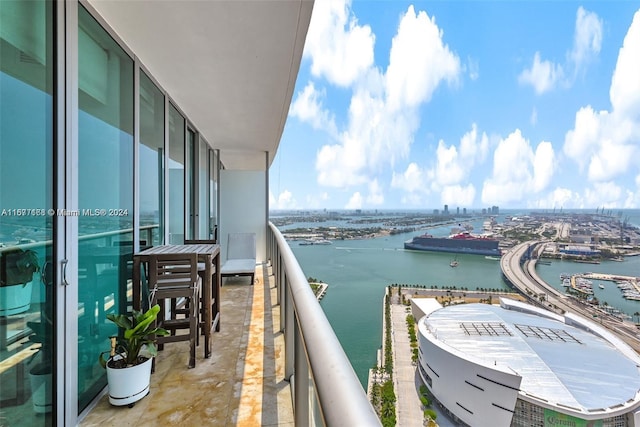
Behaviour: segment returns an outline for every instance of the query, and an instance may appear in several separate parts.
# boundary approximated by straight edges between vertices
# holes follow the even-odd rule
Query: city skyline
[[[270,169],[270,209],[428,209],[441,207],[480,209],[484,207],[557,209],[640,208],[640,163],[632,161],[640,151],[640,4],[636,2],[469,2],[332,2],[316,1],[298,79],[278,153]]]

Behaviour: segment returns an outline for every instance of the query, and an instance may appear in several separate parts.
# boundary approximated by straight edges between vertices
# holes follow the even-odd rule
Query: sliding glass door
[[[54,386],[57,377],[54,367],[54,355],[56,319],[54,315],[55,299],[55,257],[52,243],[56,237],[53,209],[54,167],[54,107],[56,99],[54,79],[55,62],[54,45],[54,3],[47,1],[4,1],[0,2],[0,424],[15,426],[45,426],[54,424],[56,413]]]
[[[169,244],[180,244],[184,243],[185,235],[185,167],[186,163],[185,148],[185,119],[172,104],[169,108],[169,161],[168,168],[169,176],[168,180],[169,184]]]
[[[154,246],[164,243],[164,159],[165,155],[164,142],[164,134],[165,96],[144,72],[140,72],[139,104],[140,116],[139,174],[140,238],[142,247],[147,245]]]
[[[130,268],[133,251],[133,145],[134,107],[133,88],[134,64],[132,59],[80,4],[78,12],[78,205],[80,213],[78,220],[78,329],[77,344],[78,408],[81,412],[106,384],[106,374],[98,362],[97,355],[109,345],[109,336],[117,334],[116,326],[106,319],[106,313],[126,313],[131,274]]]

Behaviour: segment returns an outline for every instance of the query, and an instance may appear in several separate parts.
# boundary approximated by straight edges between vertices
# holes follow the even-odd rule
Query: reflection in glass
[[[53,364],[54,326],[53,309],[54,305],[52,260],[53,218],[47,215],[47,210],[53,208],[53,142],[54,102],[53,79],[54,62],[53,45],[53,3],[44,1],[0,1],[0,295],[0,424],[15,426],[38,426],[53,425],[54,397],[52,391],[54,380]]]
[[[209,207],[207,202],[208,188],[208,146],[204,140],[200,140],[199,147],[197,176],[198,176],[198,228],[198,239],[209,239],[208,214]]]
[[[169,244],[180,244],[184,243],[185,234],[185,177],[185,120],[177,110],[171,104],[169,110],[169,211]]]
[[[83,214],[78,217],[79,238],[78,247],[78,405],[81,412],[106,384],[105,372],[97,361],[97,355],[109,345],[108,337],[117,333],[114,325],[106,320],[106,313],[127,311],[127,292],[130,283],[133,246],[133,61],[83,7],[79,6],[78,62],[79,66],[78,169],[78,201],[80,211],[96,213],[91,215]]]
[[[162,93],[148,77],[145,73],[140,72],[140,147],[139,151],[140,191],[140,239],[143,244],[155,246],[164,243],[164,195],[164,97]]]
[[[218,178],[218,150],[209,150],[209,235],[211,239],[217,239],[217,198],[218,190],[217,186]]]
[[[188,128],[187,135],[187,150],[188,166],[186,170],[186,181],[187,185],[186,194],[187,195],[185,216],[188,220],[186,234],[188,239],[195,239],[196,215],[195,192],[195,180],[197,175],[196,154],[196,147],[197,139],[194,131]]]

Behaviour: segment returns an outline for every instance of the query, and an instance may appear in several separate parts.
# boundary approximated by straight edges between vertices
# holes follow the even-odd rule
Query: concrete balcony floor
[[[247,278],[227,279],[222,288],[221,331],[212,335],[212,356],[208,359],[203,358],[203,339],[197,349],[197,361],[195,369],[188,369],[189,342],[167,343],[156,359],[156,371],[151,377],[150,393],[132,408],[110,406],[106,394],[82,421],[79,426],[119,426],[128,425],[145,426],[170,425],[251,426],[294,426],[294,420],[289,383],[284,380],[284,336],[279,330],[280,318],[274,284],[266,266],[258,266],[256,270],[256,284],[250,287]]]

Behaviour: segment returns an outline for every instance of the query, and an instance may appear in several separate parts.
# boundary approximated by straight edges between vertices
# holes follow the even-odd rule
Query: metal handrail
[[[278,229],[269,221],[268,233],[270,240],[268,248],[277,286],[285,285],[286,289],[279,288],[279,293],[285,297],[286,304],[293,305],[293,310],[281,306],[282,316],[293,316],[295,321],[284,319],[283,325],[292,325],[295,331],[285,330],[285,335],[290,335],[290,339],[284,342],[295,342],[296,349],[285,348],[285,357],[303,357],[307,360],[295,360],[294,407],[296,425],[307,425],[312,419],[328,426],[380,426],[381,424],[353,368],[309,284],[290,247]],[[321,413],[318,421],[312,414],[316,409]],[[308,372],[298,372],[299,366],[308,367]],[[303,387],[308,380],[300,375],[307,377],[313,387]],[[306,397],[310,390],[315,390],[315,395]],[[311,405],[314,396],[318,405]],[[298,407],[301,403],[307,407]],[[302,399],[297,395],[302,393]]]
[[[128,228],[126,229],[121,229],[104,232],[82,235],[78,237],[78,241],[88,241],[103,238],[108,238],[133,232],[134,228]],[[45,240],[33,242],[17,244],[12,244],[0,247],[0,252],[8,251],[18,249],[22,249],[22,250],[38,248],[50,245],[52,246],[53,240],[49,239],[50,240]],[[146,231],[149,236],[153,229],[159,228],[159,224],[147,224],[149,225],[140,226],[139,231]]]

